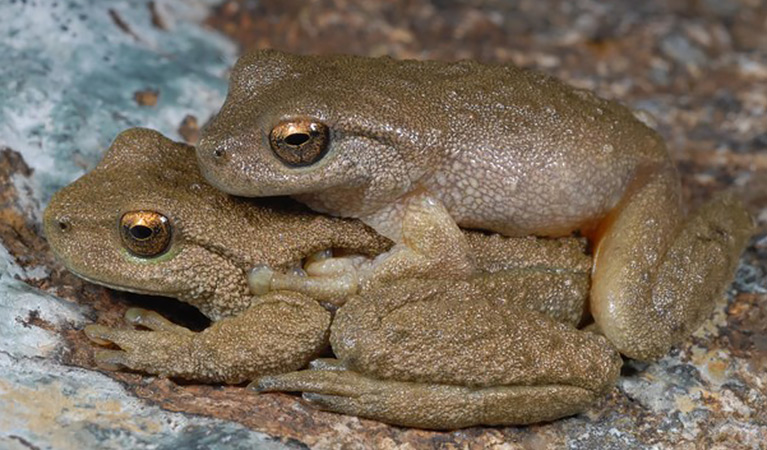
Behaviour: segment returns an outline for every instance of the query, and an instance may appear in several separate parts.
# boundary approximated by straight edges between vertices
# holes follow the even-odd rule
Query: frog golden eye
[[[299,167],[313,164],[321,159],[327,151],[329,136],[328,127],[321,123],[305,119],[295,119],[281,122],[273,128],[270,134],[270,145],[272,150],[279,159],[288,166]]]
[[[151,257],[159,255],[166,251],[171,241],[171,226],[169,221],[164,215],[151,211],[132,211],[124,214],[120,221],[120,232],[123,245],[132,253],[137,256],[144,257]]]

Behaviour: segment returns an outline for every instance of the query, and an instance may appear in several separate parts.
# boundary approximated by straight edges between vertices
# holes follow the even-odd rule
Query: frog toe
[[[188,329],[175,324],[165,318],[156,312],[140,308],[129,308],[124,315],[125,321],[130,324],[136,326],[141,326],[153,331],[164,331],[173,333],[188,334],[194,334],[191,330]]]
[[[254,295],[263,296],[274,291],[289,291],[301,293],[320,301],[324,301],[339,305],[343,303],[344,298],[357,292],[359,283],[357,271],[352,267],[351,263],[345,263],[346,259],[338,258],[332,258],[321,261],[310,263],[312,267],[309,274],[305,271],[297,272],[293,271],[285,273],[273,270],[267,266],[261,265],[255,267],[249,272],[248,279],[249,288]],[[335,266],[344,266],[344,270]],[[324,268],[317,267],[324,264]]]
[[[302,399],[315,408],[341,414],[366,417],[362,412],[365,408],[365,404],[352,397],[342,396],[329,394],[325,394],[310,392],[306,392],[302,394]]]
[[[99,368],[110,371],[118,371],[130,366],[126,352],[118,350],[101,349],[94,352],[94,361]]]
[[[272,289],[272,281],[275,272],[267,266],[263,265],[257,265],[250,270],[248,274],[248,282],[249,288],[252,294],[259,296],[269,293]]]
[[[273,392],[277,391],[318,393],[342,396],[359,396],[368,389],[370,384],[367,380],[355,373],[336,369],[334,370],[307,370],[269,376],[265,376],[253,381],[247,388],[259,392]]]
[[[99,325],[87,325],[84,330],[87,337],[97,344],[106,346],[110,345],[114,345],[126,351],[133,351],[140,347],[143,342],[148,340],[147,338],[151,339],[150,335],[152,332],[112,328]]]
[[[93,342],[99,345],[107,346],[113,343],[112,338],[112,333],[113,329],[105,326],[92,324],[86,326],[83,331],[88,338]]]
[[[150,332],[127,329],[122,329],[92,324],[85,327],[83,331],[88,338],[93,342],[102,346],[116,346],[125,350],[133,347],[133,343],[140,339],[142,335],[145,335]]]

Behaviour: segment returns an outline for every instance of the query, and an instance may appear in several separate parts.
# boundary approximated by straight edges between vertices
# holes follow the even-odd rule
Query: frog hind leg
[[[310,370],[265,377],[254,382],[250,388],[258,392],[281,391],[301,391],[303,399],[315,408],[343,414],[373,419],[400,426],[447,430],[479,425],[521,425],[549,421],[579,413],[594,402],[593,392],[574,386],[517,386],[473,387],[377,379],[354,371],[333,369],[329,370]]]
[[[677,176],[673,167],[640,176],[626,198],[604,222],[596,233],[591,298],[591,311],[600,330],[624,355],[641,360],[654,360],[666,354],[671,347],[684,339],[695,330],[710,313],[734,274],[738,259],[753,229],[753,220],[732,194],[723,194],[714,198],[684,221],[681,209]]]
[[[338,312],[332,327],[331,343],[340,362],[314,364],[311,370],[261,377],[250,385],[256,391],[301,391],[308,402],[322,409],[369,418],[392,424],[433,429],[450,429],[478,425],[518,425],[551,420],[581,412],[601,399],[613,386],[619,374],[622,359],[603,336],[584,332],[554,321],[542,314],[491,300],[468,282],[447,282],[440,280],[405,280],[351,299]]]

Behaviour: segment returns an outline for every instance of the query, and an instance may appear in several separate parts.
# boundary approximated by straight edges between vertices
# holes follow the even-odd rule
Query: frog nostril
[[[65,217],[64,217],[57,219],[57,224],[60,231],[62,232],[66,232],[70,230],[71,228],[71,224],[69,218]]]

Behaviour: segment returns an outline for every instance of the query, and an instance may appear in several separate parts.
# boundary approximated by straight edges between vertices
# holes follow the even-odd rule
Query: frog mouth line
[[[176,298],[177,293],[169,292],[161,292],[136,288],[129,286],[114,284],[95,279],[71,268],[67,268],[67,270],[86,281],[98,285],[114,290],[136,294],[143,295],[161,296],[166,297]]]

